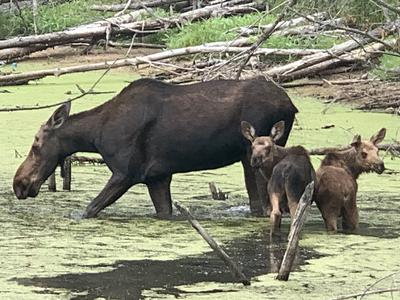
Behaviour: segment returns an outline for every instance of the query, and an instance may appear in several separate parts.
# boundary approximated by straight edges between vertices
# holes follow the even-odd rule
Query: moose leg
[[[113,174],[109,180],[106,185],[100,193],[87,207],[83,217],[88,218],[96,217],[99,212],[116,201],[118,199],[133,185],[132,181],[129,177]]]
[[[276,230],[278,230],[280,228],[281,222],[281,213],[279,205],[280,201],[280,194],[276,193],[271,193],[270,198],[272,209],[270,216],[271,226],[271,234],[274,234]]]
[[[356,205],[355,205],[351,207],[346,207],[343,209],[342,222],[342,227],[344,231],[353,231],[357,229],[359,220],[358,219],[358,211]]]
[[[330,233],[336,233],[337,231],[337,219],[338,217],[336,215],[330,214],[331,215],[323,216],[325,223],[326,228],[329,234]]]
[[[262,203],[260,200],[258,192],[256,179],[253,168],[250,165],[249,161],[247,157],[246,157],[242,159],[242,163],[244,171],[244,175],[246,188],[249,196],[249,202],[251,214],[255,216],[262,216],[263,214],[263,210]]]
[[[155,179],[150,180],[146,183],[148,188],[151,199],[156,210],[157,216],[162,219],[171,217],[172,213],[172,203],[170,190],[170,186],[172,175],[169,175],[165,177],[159,177]]]
[[[268,216],[271,214],[271,204],[269,196],[267,189],[268,183],[268,181],[260,171],[261,170],[257,170],[255,174],[257,185],[258,194],[260,199],[261,199],[261,203],[263,211],[263,215]]]

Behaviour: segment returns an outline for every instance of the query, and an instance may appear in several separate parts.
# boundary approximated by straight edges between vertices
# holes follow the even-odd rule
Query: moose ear
[[[386,128],[382,128],[377,132],[379,133],[377,133],[370,138],[370,141],[375,145],[376,145],[382,142],[385,137],[386,133]]]
[[[351,146],[357,148],[361,145],[361,136],[359,135],[355,135],[351,143]]]
[[[241,131],[244,137],[248,139],[251,142],[253,142],[256,137],[256,133],[254,127],[249,123],[245,121],[242,121],[241,124]]]
[[[48,129],[56,129],[60,127],[65,121],[69,116],[71,106],[71,102],[67,102],[57,109],[49,119],[46,124],[48,127]]]
[[[284,133],[285,127],[285,123],[284,121],[280,121],[275,124],[274,125],[271,130],[270,137],[275,141],[279,140],[283,135]]]

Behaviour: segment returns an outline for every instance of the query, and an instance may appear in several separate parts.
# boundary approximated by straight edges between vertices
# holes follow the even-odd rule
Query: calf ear
[[[60,127],[65,121],[69,116],[70,112],[71,104],[71,102],[67,102],[57,109],[49,119],[46,124],[48,127],[48,129],[56,129]]]
[[[370,138],[370,141],[374,144],[376,145],[382,142],[385,137],[386,133],[386,129],[385,128],[381,128],[377,133]]]
[[[285,127],[285,123],[284,121],[280,121],[275,124],[274,125],[271,130],[270,137],[275,141],[279,140],[283,135],[284,133]]]
[[[351,146],[357,148],[361,145],[361,136],[359,135],[355,135],[351,143]]]
[[[248,139],[251,142],[253,142],[256,137],[256,133],[254,127],[249,123],[245,121],[242,121],[241,124],[241,131],[244,137]]]

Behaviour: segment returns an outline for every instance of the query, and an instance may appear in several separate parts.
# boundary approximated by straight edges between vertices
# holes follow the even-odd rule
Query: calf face
[[[284,125],[284,121],[279,121],[272,127],[271,132],[269,136],[264,136],[258,137],[253,126],[249,123],[245,121],[241,121],[241,128],[243,136],[247,138],[251,143],[251,157],[250,162],[252,167],[259,168],[267,163],[271,163],[273,159],[276,152],[276,141],[280,139],[284,133],[285,126]]]
[[[384,138],[386,133],[386,129],[382,128],[374,135],[368,140],[361,140],[360,135],[356,135],[353,140],[351,144],[354,148],[356,152],[354,163],[355,167],[360,170],[360,173],[373,171],[380,174],[385,170],[384,163],[378,154],[379,150],[377,146]]]

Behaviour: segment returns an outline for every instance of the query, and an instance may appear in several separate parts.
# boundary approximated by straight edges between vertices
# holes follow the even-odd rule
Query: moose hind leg
[[[342,227],[344,231],[355,231],[358,227],[359,219],[358,214],[358,210],[355,204],[354,206],[350,207],[346,207],[343,209],[342,216]]]
[[[150,196],[156,211],[157,217],[164,219],[170,218],[172,214],[172,202],[170,190],[170,185],[172,178],[172,174],[167,176],[159,177],[150,180],[146,183],[149,191]]]
[[[106,185],[100,193],[87,207],[85,212],[83,216],[85,218],[89,218],[96,217],[99,212],[116,201],[134,184],[130,178],[122,175],[113,174],[109,180]]]

